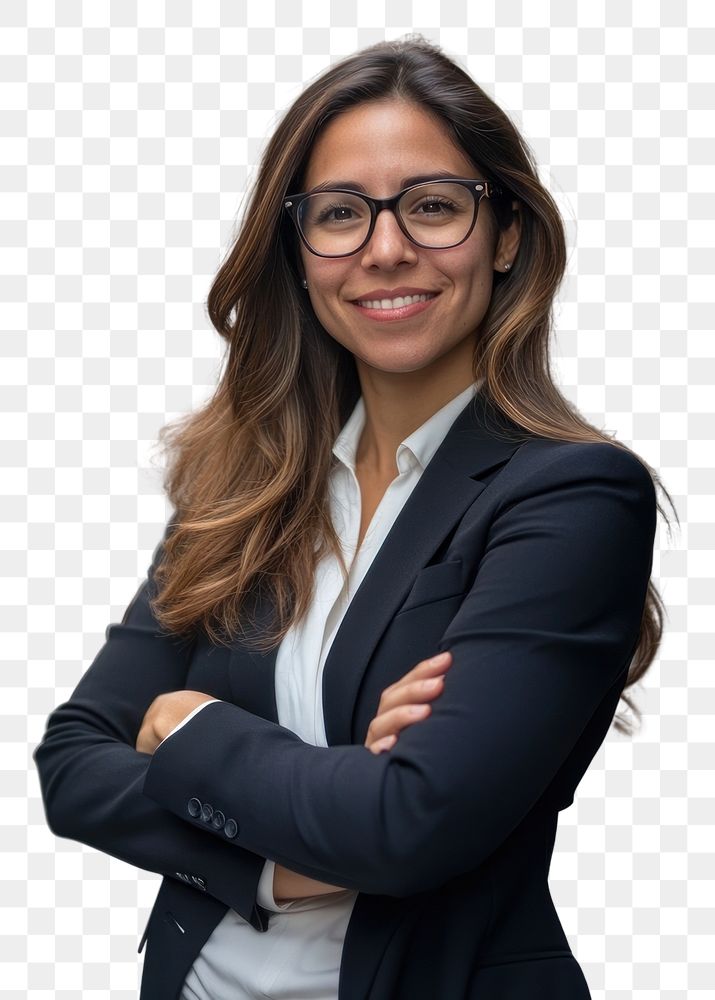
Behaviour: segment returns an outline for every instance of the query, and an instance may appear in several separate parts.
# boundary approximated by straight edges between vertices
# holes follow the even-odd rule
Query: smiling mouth
[[[392,323],[416,317],[429,309],[433,301],[439,297],[440,293],[431,293],[412,296],[398,297],[376,301],[364,300],[355,300],[351,303],[364,317],[378,323]]]
[[[364,308],[379,310],[394,310],[398,309],[434,298],[439,293],[426,293],[426,294],[402,296],[391,299],[371,300],[353,300],[355,304]]]

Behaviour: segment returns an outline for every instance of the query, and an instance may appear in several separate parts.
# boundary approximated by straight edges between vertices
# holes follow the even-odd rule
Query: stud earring
[[[504,269],[507,270],[511,267],[511,265],[510,263],[506,263],[504,266]]]
[[[308,288],[308,284],[306,279],[304,278],[303,278],[301,283],[303,288],[306,289]]]

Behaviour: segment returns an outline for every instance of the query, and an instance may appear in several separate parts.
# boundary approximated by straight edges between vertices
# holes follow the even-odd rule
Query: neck
[[[398,474],[395,457],[398,445],[434,414],[474,382],[472,371],[455,371],[441,378],[436,377],[432,370],[406,373],[388,373],[357,363],[365,409],[365,424],[357,447],[356,468],[371,476],[389,481]]]

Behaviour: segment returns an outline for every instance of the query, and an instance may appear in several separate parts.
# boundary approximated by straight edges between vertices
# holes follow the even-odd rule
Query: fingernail
[[[433,664],[439,664],[443,662],[452,655],[449,651],[445,651],[433,657],[430,661]]]

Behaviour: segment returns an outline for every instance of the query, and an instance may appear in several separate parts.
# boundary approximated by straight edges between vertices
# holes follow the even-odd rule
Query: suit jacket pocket
[[[461,558],[456,558],[448,561],[432,564],[425,567],[419,572],[405,601],[399,610],[398,615],[419,606],[438,601],[464,592],[463,568],[463,562]]]

